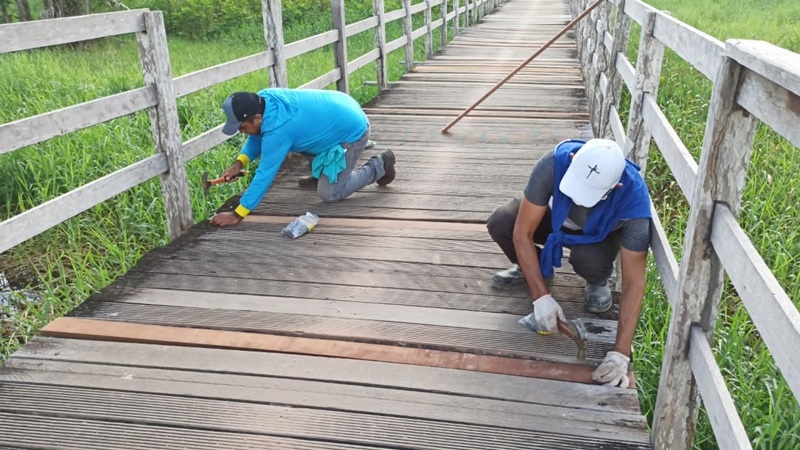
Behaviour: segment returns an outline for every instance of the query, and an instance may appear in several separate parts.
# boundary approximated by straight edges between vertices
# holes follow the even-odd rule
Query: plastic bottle
[[[307,212],[303,215],[301,215],[296,218],[282,230],[281,234],[288,237],[295,239],[313,230],[319,221],[319,217],[310,212]]]

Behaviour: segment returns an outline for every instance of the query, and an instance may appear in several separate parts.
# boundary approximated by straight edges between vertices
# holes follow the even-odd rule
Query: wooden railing
[[[680,262],[675,257],[657,215],[653,225],[652,250],[672,311],[653,422],[653,443],[656,449],[691,448],[699,406],[700,395],[720,449],[752,448],[710,346],[726,273],[731,281],[796,399],[800,397],[800,314],[736,220],[753,145],[755,130],[759,120],[787,139],[793,145],[800,148],[800,55],[760,41],[731,40],[723,43],[637,0],[609,0],[578,26],[576,34],[595,135],[615,139],[644,170],[652,138],[691,207]],[[714,83],[699,162],[695,161],[656,102],[664,48],[668,47]],[[631,19],[642,27],[636,64],[632,65],[625,55]],[[618,110],[622,85],[627,88],[631,96],[627,128],[622,124]],[[573,17],[585,9],[588,0],[569,0]]]
[[[433,52],[433,31],[440,28],[458,34],[460,29],[474,23],[501,4],[501,0],[447,0],[404,1],[401,9],[385,12],[383,0],[373,0],[374,16],[355,23],[345,24],[345,0],[332,0],[333,30],[284,45],[280,0],[262,0],[266,51],[172,79],[166,35],[162,12],[143,9],[113,13],[0,25],[0,54],[133,33],[137,36],[143,70],[144,87],[0,125],[0,155],[136,112],[148,109],[156,149],[154,155],[80,187],[8,219],[0,223],[0,254],[117,195],[158,176],[161,180],[169,237],[174,240],[192,227],[192,214],[185,166],[187,162],[230,138],[221,133],[222,124],[182,143],[176,99],[216,84],[267,68],[271,87],[288,87],[286,61],[328,45],[333,45],[336,68],[305,84],[300,88],[323,88],[334,83],[339,91],[349,92],[349,74],[375,61],[377,65],[377,84],[382,91],[388,88],[388,53],[404,47],[406,69],[412,70],[414,58],[414,41],[424,37],[427,57]],[[348,59],[346,40],[350,37],[368,31],[374,32],[376,45],[373,50],[352,60]],[[386,24],[403,19],[405,34],[390,42],[386,42]],[[424,14],[424,26],[412,30],[412,15]],[[449,34],[440,31],[442,47],[446,44]],[[439,7],[440,17],[433,18],[432,9]]]

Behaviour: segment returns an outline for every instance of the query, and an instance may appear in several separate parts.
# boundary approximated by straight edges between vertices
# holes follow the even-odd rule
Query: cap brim
[[[576,177],[575,173],[568,168],[559,185],[559,190],[564,194],[571,198],[573,202],[577,205],[585,207],[594,207],[602,198],[606,194],[607,190],[599,190],[588,186]]]
[[[228,121],[230,122],[226,122],[222,129],[222,133],[226,135],[232,136],[232,135],[236,134],[241,126],[241,122],[232,122]]]

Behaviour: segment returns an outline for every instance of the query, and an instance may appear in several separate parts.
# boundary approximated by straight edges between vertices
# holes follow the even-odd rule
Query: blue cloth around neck
[[[317,155],[312,162],[312,176],[319,179],[321,175],[326,175],[331,183],[334,184],[338,182],[338,174],[346,168],[345,150],[341,145],[337,145],[322,153]]]
[[[592,208],[583,229],[583,234],[565,234],[562,229],[573,203],[571,199],[560,191],[559,185],[572,160],[569,155],[576,152],[586,143],[582,140],[566,140],[555,148],[554,185],[552,207],[552,232],[548,237],[540,257],[540,264],[543,277],[548,279],[554,275],[554,267],[560,267],[563,254],[563,246],[590,244],[602,242],[613,230],[620,221],[651,217],[650,199],[648,189],[639,171],[639,167],[628,160],[620,181],[623,186],[612,190],[605,200],[602,200]]]

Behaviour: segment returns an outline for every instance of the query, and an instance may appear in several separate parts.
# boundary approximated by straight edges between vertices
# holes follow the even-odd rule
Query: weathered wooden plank
[[[426,5],[424,1],[421,1],[421,2],[411,5],[410,10],[411,14],[413,15],[421,12],[425,10],[426,9]]]
[[[334,69],[300,86],[299,89],[322,89],[326,87],[339,80],[341,76],[340,69]]]
[[[245,295],[221,293],[181,292],[156,289],[141,289],[127,292],[115,298],[114,302],[192,308],[217,309],[235,311],[254,311],[279,314],[296,314],[340,318],[433,325],[448,327],[464,327],[479,330],[501,331],[528,334],[528,331],[517,323],[518,315],[403,305],[369,303],[357,301],[340,301],[324,299],[296,298],[289,300],[285,297]],[[614,339],[615,328],[613,323],[596,319],[585,321],[590,324],[587,339],[591,341],[608,341]]]
[[[406,44],[408,40],[407,36],[404,35],[392,41],[387,43],[385,47],[387,54],[398,49]]]
[[[618,417],[624,417],[629,426],[642,422],[641,416],[635,416],[637,407],[631,404],[635,396],[628,395],[624,402],[607,393],[590,391],[593,386],[549,380],[525,379],[528,384],[547,389],[547,393],[541,392],[537,404],[533,405],[517,396],[511,400],[495,398],[466,393],[438,390],[432,393],[427,385],[424,390],[412,390],[390,386],[385,387],[375,384],[361,385],[351,379],[344,383],[280,377],[260,376],[135,367],[104,364],[93,364],[21,358],[16,357],[6,362],[5,371],[0,373],[0,383],[27,383],[133,391],[234,400],[266,401],[276,404],[322,407],[331,406],[319,401],[330,399],[341,407],[364,410],[353,398],[411,402],[422,404],[475,409],[487,411],[496,410],[537,415],[536,409],[553,407],[557,410],[565,407],[575,410],[571,415],[582,414],[586,415],[609,412]],[[208,392],[207,386],[230,386],[226,389]],[[490,382],[487,374],[478,373],[481,383]],[[582,390],[583,399],[577,400],[576,390]],[[599,403],[586,403],[587,397]],[[445,369],[431,369],[441,373]],[[463,390],[465,386],[459,386],[455,390]],[[298,394],[312,394],[310,398]],[[392,368],[398,365],[384,364]],[[162,381],[178,382],[167,384]],[[136,345],[116,343],[115,345]]]
[[[178,98],[211,86],[267,67],[274,63],[272,52],[266,51],[217,65],[175,78],[174,83],[175,97]]]
[[[282,17],[281,0],[262,0],[262,16],[264,35],[267,51],[273,54],[273,63],[269,68],[270,87],[288,87],[288,79],[286,61],[288,59],[285,54]]]
[[[598,438],[631,443],[637,436],[633,433],[626,433],[617,426],[618,434],[614,436],[612,426],[559,418],[536,418],[525,416],[499,412],[488,418],[495,425],[484,425],[467,416],[469,410],[456,410],[452,412],[456,419],[451,421],[424,418],[416,419],[397,414],[361,414],[345,411],[304,408],[288,408],[282,405],[270,405],[251,402],[234,402],[143,393],[133,394],[121,391],[11,384],[5,387],[9,392],[9,400],[0,400],[0,406],[14,400],[17,405],[11,412],[28,413],[37,408],[47,415],[59,415],[76,418],[103,419],[119,422],[129,422],[202,430],[311,439],[319,441],[330,440],[354,444],[408,447],[416,442],[420,447],[435,449],[464,448],[467,442],[489,449],[524,448],[515,430],[527,434],[540,434],[544,440],[557,441],[558,435],[550,437],[538,430],[556,428],[556,420],[563,420],[562,424],[575,427],[573,442],[580,436],[598,442]],[[506,429],[499,428],[499,421],[504,418],[510,422]],[[372,399],[353,399],[366,404],[375,403]],[[156,385],[179,385],[174,382],[157,382]],[[588,434],[592,425],[596,426],[595,437]],[[446,409],[432,405],[431,411]],[[48,393],[52,401],[44,402]]]
[[[618,112],[616,106],[610,105],[609,125],[612,131],[614,141],[622,148],[625,148],[625,145],[627,138],[625,130]]]
[[[110,422],[103,418],[94,419],[53,416],[39,416],[27,414],[0,412],[0,441],[5,449],[7,445],[19,445],[29,449],[32,444],[39,448],[49,448],[82,450],[88,448],[101,448],[109,450],[127,450],[134,449],[149,450],[163,446],[165,442],[176,443],[187,448],[202,450],[224,448],[234,448],[244,450],[261,450],[265,448],[277,448],[295,450],[321,450],[325,449],[358,450],[378,449],[382,447],[365,446],[326,441],[321,442],[298,438],[290,438],[241,433],[235,433],[197,429],[186,429],[164,426]]]
[[[131,272],[119,280],[119,286],[125,296],[129,288],[178,289],[200,292],[218,292],[222,291],[233,294],[270,295],[290,298],[311,298],[420,306],[433,306],[442,308],[515,314],[521,317],[532,312],[530,300],[522,297],[451,293],[444,295],[437,295],[430,292],[411,289],[401,290],[387,288],[290,282],[246,278],[234,280],[229,278],[179,274],[141,273]],[[582,298],[583,287],[551,286],[551,292],[558,299],[567,317],[588,316],[582,303],[573,300]],[[109,289],[96,295],[98,300],[116,301],[118,290]],[[605,318],[614,318],[614,314],[603,314]]]
[[[714,433],[719,448],[732,449],[752,449],[747,433],[736,410],[735,406],[702,328],[698,326],[692,326],[688,354],[694,376]]]
[[[800,313],[782,287],[738,223],[730,209],[722,204],[716,204],[710,239],[715,251],[744,304],[761,337],[768,347],[771,354],[789,386],[796,397],[800,398],[800,355],[797,351],[800,346]]]
[[[568,381],[591,384],[592,366],[583,364],[569,364],[499,357],[495,356],[373,344],[357,342],[349,342],[226,331],[138,324],[62,317],[45,326],[40,334],[47,337],[61,337],[75,339],[108,340],[123,342],[193,346],[212,348],[275,352],[410,364],[420,366],[437,367]]]
[[[670,48],[709,79],[714,80],[719,67],[723,60],[724,46],[720,41],[707,34],[696,29],[662,12],[654,12],[657,16],[653,32],[653,36]]]
[[[726,55],[738,61],[741,65],[788,90],[800,97],[800,56],[793,52],[763,41],[743,40],[729,40]]]
[[[35,116],[0,125],[0,155],[59,136],[108,121],[149,108],[157,104],[157,90],[152,86],[146,86],[95,100],[45,113]]]
[[[691,203],[698,170],[697,164],[657,104],[654,95],[647,93],[643,96],[642,109],[642,117],[653,137],[678,184],[689,203]]]
[[[344,0],[331,0],[332,14],[332,18],[334,30],[332,30],[335,41],[333,42],[334,64],[340,74],[336,82],[336,88],[339,92],[343,92],[349,94],[349,78],[347,45],[346,30],[345,31],[346,22]]]
[[[377,16],[373,16],[366,19],[350,24],[345,27],[345,36],[348,37],[361,33],[368,30],[375,29],[379,24],[379,20]]]
[[[442,222],[410,221],[399,222],[395,221],[380,220],[321,218],[319,224],[322,227],[326,226],[347,227],[372,227],[380,229],[395,228],[401,228],[407,230],[412,229],[457,231],[486,233],[485,225],[477,224]],[[292,218],[277,216],[248,216],[244,221],[255,223],[275,223],[288,224]]]
[[[356,71],[370,63],[379,59],[380,57],[380,51],[377,49],[375,49],[359,57],[348,63],[347,68],[347,73],[352,73]]]
[[[406,38],[405,43],[405,72],[411,72],[414,64],[414,47],[413,43],[414,39],[412,17],[412,9],[411,0],[402,0],[403,7],[406,13],[403,19],[404,34]],[[390,45],[386,47],[392,46]]]
[[[635,85],[631,92],[631,98],[627,131],[626,146],[622,148],[625,155],[641,168],[641,173],[645,173],[650,148],[651,134],[649,127],[645,126],[642,105],[645,93],[649,93],[656,99],[663,60],[664,45],[655,38],[653,32],[657,17],[654,12],[647,12],[643,23],[636,66],[636,76]]]
[[[674,307],[678,297],[678,280],[679,266],[672,249],[669,240],[653,205],[651,205],[652,216],[651,223],[651,239],[650,244],[664,290],[667,296],[669,303]]]
[[[714,84],[691,210],[686,230],[679,275],[678,298],[671,316],[654,417],[654,447],[659,448],[690,448],[699,407],[696,388],[686,350],[689,340],[690,324],[700,323],[706,332],[706,338],[710,340],[714,329],[723,287],[724,275],[723,267],[708,238],[712,228],[715,204],[723,202],[736,212],[740,203],[756,126],[756,118],[735,105],[736,87],[739,83],[742,69],[734,60],[727,58],[721,66]]]
[[[405,17],[406,15],[406,11],[404,8],[402,8],[389,12],[385,12],[384,16],[385,16],[385,23],[390,23]]]
[[[89,410],[87,403],[114,405],[128,412],[142,406],[141,402],[149,401],[167,410],[192,402],[194,414],[206,414],[205,408],[216,408],[219,413],[237,407],[236,414],[219,414],[230,418],[214,425],[228,425],[235,431],[262,432],[263,427],[250,429],[256,422],[269,423],[271,418],[264,417],[290,405],[304,412],[301,416],[321,418],[329,415],[328,411],[337,411],[356,421],[367,414],[460,423],[485,426],[503,426],[509,428],[534,430],[561,426],[581,429],[592,423],[602,432],[609,432],[616,423],[624,423],[623,432],[629,439],[647,426],[641,417],[607,411],[602,412],[542,404],[536,406],[515,402],[452,396],[435,393],[391,390],[380,388],[291,380],[276,380],[264,383],[257,378],[226,375],[211,376],[205,379],[198,373],[183,373],[176,371],[158,371],[172,375],[169,379],[159,378],[153,369],[133,369],[124,377],[90,373],[74,373],[33,370],[14,370],[0,376],[9,397],[0,403],[0,409],[9,409],[8,404],[16,400],[15,411],[23,412],[48,395],[56,403],[68,404],[75,396],[77,408],[62,408],[66,410]],[[121,393],[115,401],[106,401],[115,392]],[[253,416],[251,420],[237,422],[242,415]],[[250,405],[242,407],[240,401]],[[242,424],[244,429],[234,430]],[[564,421],[558,425],[554,420]]]
[[[246,376],[248,380],[261,381],[268,376],[277,381],[290,380],[297,382],[324,382],[323,392],[335,392],[338,386],[384,387],[393,390],[434,392],[456,396],[503,400],[536,405],[547,404],[601,411],[636,413],[639,408],[635,390],[609,389],[601,386],[460,370],[390,363],[275,353],[236,351],[215,349],[37,337],[8,360],[11,366],[49,370],[48,362],[53,361],[53,371],[75,361],[113,375],[128,369],[176,369],[179,374],[208,374],[214,376]]]
[[[0,253],[5,251],[80,213],[93,207],[100,203],[165,172],[168,167],[165,154],[158,154],[119,170],[8,219],[0,224]]]
[[[32,21],[0,25],[0,54],[44,47],[84,41],[123,34],[143,32],[145,30],[144,15],[148,10],[143,8],[129,11],[98,14],[93,14],[84,16]]]
[[[375,49],[379,51],[379,57],[376,63],[376,77],[378,90],[380,94],[388,89],[388,52],[386,46],[386,27],[385,6],[383,0],[373,0],[373,14],[378,18],[378,25],[375,31]]]
[[[284,56],[287,60],[310,52],[330,44],[340,42],[339,35],[339,31],[336,29],[328,31],[300,40],[285,45],[284,50]]]
[[[149,12],[144,15],[146,32],[137,35],[144,80],[145,85],[156,87],[157,104],[148,109],[152,134],[157,152],[163,153],[166,157],[168,170],[160,176],[169,240],[174,240],[188,231],[193,223],[192,211],[185,162],[182,151],[181,129],[173,83],[166,32],[162,12]]]
[[[223,134],[222,131],[223,125],[221,124],[201,134],[182,143],[182,151],[184,155],[184,160],[188,161],[215,147],[233,137]]]
[[[747,70],[743,75],[741,83],[738,90],[737,103],[746,109],[783,136],[795,146],[800,148],[800,131],[797,124],[800,119],[800,96],[770,81],[766,78],[752,71]]]

